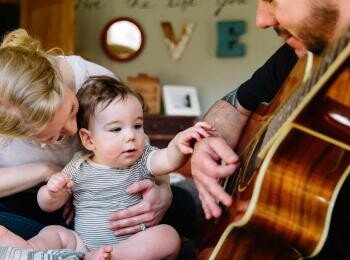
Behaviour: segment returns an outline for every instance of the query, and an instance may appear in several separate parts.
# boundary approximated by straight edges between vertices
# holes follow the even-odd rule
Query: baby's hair
[[[142,95],[122,82],[114,78],[107,76],[93,76],[88,79],[79,90],[77,95],[79,102],[79,109],[77,117],[78,128],[88,128],[89,122],[94,116],[96,112],[97,106],[103,104],[102,110],[106,108],[111,102],[117,98],[124,100],[130,95],[135,96],[140,102],[144,111],[145,106],[144,101]]]
[[[33,38],[23,29],[18,29],[5,35],[0,46],[0,135],[11,137],[25,137],[34,135],[41,130],[51,121],[61,105],[63,100],[62,80],[55,54],[51,51],[45,51],[42,49],[39,41]]]

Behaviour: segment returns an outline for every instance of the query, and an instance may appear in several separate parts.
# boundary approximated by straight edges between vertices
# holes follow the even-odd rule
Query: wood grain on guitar
[[[294,259],[317,255],[322,248],[327,237],[334,203],[341,187],[350,172],[350,30],[319,58],[311,77],[305,83],[301,80],[305,66],[305,59],[298,63],[273,101],[267,106],[261,105],[248,122],[236,150],[241,159],[241,169],[225,180],[225,190],[233,196],[235,206],[244,201],[250,201],[244,213],[237,216],[236,207],[225,208],[220,219],[206,223],[197,245],[200,259]]]

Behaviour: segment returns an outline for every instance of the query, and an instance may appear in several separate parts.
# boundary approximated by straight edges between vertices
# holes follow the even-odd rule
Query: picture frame
[[[190,116],[201,116],[201,111],[197,92],[197,88],[193,86],[166,85],[164,85],[162,89],[162,94],[164,106],[165,114],[167,115]]]

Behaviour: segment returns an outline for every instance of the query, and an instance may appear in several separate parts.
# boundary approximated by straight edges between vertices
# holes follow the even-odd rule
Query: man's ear
[[[79,134],[82,144],[87,150],[92,151],[96,148],[95,147],[92,136],[91,137],[91,132],[85,128],[81,128],[80,130],[79,128]]]

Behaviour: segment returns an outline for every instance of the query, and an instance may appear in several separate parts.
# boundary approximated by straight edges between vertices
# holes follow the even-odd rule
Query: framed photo
[[[193,116],[200,116],[201,113],[198,96],[196,87],[188,86],[164,85],[163,88],[163,98],[165,113],[167,115],[172,115]]]

